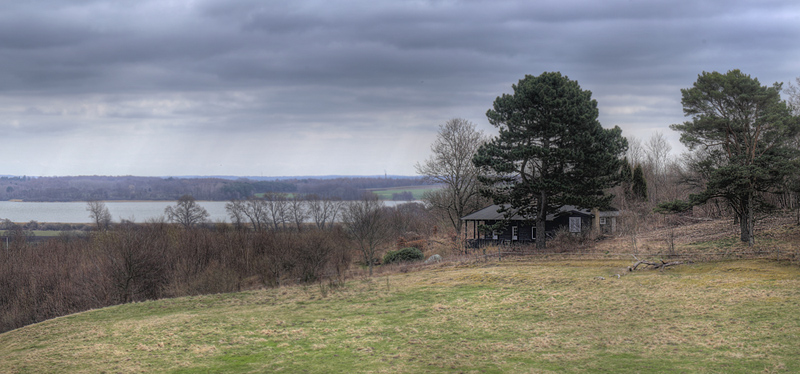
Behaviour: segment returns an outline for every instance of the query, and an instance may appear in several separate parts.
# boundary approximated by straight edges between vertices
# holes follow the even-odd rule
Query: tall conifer
[[[511,88],[515,92],[497,97],[487,115],[490,123],[499,129],[499,135],[479,149],[472,161],[485,172],[478,179],[485,184],[482,192],[496,203],[509,206],[508,215],[518,214],[535,221],[538,233],[545,233],[545,218],[566,204],[585,208],[606,208],[613,196],[605,195],[604,190],[618,184],[623,152],[627,149],[627,141],[622,137],[620,128],[604,129],[598,121],[597,102],[591,98],[591,92],[581,89],[578,83],[557,72],[547,72],[537,76],[527,75]],[[537,235],[536,244],[538,248],[545,248],[546,235]]]
[[[758,80],[736,69],[723,74],[716,72],[702,72],[691,88],[681,90],[683,109],[686,116],[691,116],[691,120],[680,124],[673,124],[671,128],[682,133],[680,140],[689,150],[706,152],[705,166],[709,171],[709,178],[704,192],[690,197],[692,204],[700,204],[717,197],[727,200],[739,219],[741,241],[753,244],[755,212],[768,206],[762,195],[778,187],[790,173],[797,173],[797,150],[789,144],[800,132],[800,121],[797,116],[793,116],[789,107],[780,97],[781,84],[776,83],[771,87],[761,86]]]

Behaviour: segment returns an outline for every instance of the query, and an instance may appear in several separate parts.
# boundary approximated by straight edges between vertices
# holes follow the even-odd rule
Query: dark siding
[[[512,241],[512,227],[516,226],[518,229],[518,241],[531,241],[536,239],[532,232],[535,225],[524,221],[508,221],[501,230],[498,230],[498,240]],[[548,234],[552,235],[562,228],[568,230],[570,217],[581,217],[581,227],[583,231],[590,230],[592,222],[591,216],[576,212],[572,212],[569,214],[565,214],[555,218],[554,220],[546,222],[545,228]],[[480,221],[485,225],[492,225],[499,221]],[[485,239],[492,239],[491,234],[486,234]]]
[[[569,214],[565,214],[557,217],[553,220],[546,223],[546,229],[548,233],[554,233],[559,230],[563,228],[567,231],[569,228],[569,221],[571,217],[581,217],[581,227],[582,231],[586,231],[591,229],[592,220],[590,215],[588,215],[576,212],[572,212]]]

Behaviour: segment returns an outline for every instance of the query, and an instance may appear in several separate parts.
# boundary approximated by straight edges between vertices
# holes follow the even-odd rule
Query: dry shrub
[[[190,281],[190,289],[192,293],[199,294],[211,294],[218,293],[235,292],[240,290],[239,283],[240,277],[234,270],[228,267],[221,265],[218,261],[214,260],[209,263],[199,274]]]
[[[547,240],[547,246],[548,252],[560,253],[563,252],[573,252],[577,250],[584,249],[593,243],[594,239],[594,234],[590,231],[586,231],[579,233],[572,233],[566,228],[560,228],[555,233],[552,239]]]
[[[403,249],[401,248],[411,247],[419,249],[424,252],[427,248],[428,244],[428,240],[419,236],[414,236],[414,239],[409,240],[402,238],[398,239],[397,245],[397,249]]]
[[[423,252],[427,258],[435,254],[446,257],[463,254],[463,247],[462,243],[454,242],[448,238],[438,236],[436,237],[431,237],[428,241],[426,248]]]
[[[344,234],[339,230],[326,231],[315,230],[296,233],[296,241],[292,261],[296,266],[296,274],[303,283],[316,281],[327,275],[341,275],[341,266],[337,266],[342,260],[348,258],[344,254],[344,248],[343,244],[346,239]]]
[[[342,279],[352,259],[341,230],[267,231],[232,230],[222,225],[205,228],[186,229],[160,222],[151,222],[144,224],[121,224],[109,231],[95,232],[85,237],[65,236],[33,244],[23,230],[11,241],[8,250],[0,251],[0,332],[69,313],[121,303],[158,298],[236,291],[254,283],[269,286],[298,282],[311,282],[323,279]]]
[[[3,251],[0,255],[0,332],[62,315],[107,305],[108,301],[108,288],[104,285],[95,282],[105,277],[99,265],[103,263],[102,259],[86,245],[86,240],[77,238],[63,239],[58,238],[41,243],[35,246],[30,244],[18,245]]]

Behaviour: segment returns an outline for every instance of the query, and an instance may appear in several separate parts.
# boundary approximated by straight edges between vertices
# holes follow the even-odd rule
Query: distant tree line
[[[375,188],[387,188],[423,184],[422,178],[346,178],[318,179],[310,178],[267,181],[244,179],[233,180],[220,178],[173,178],[122,176],[68,176],[64,177],[0,177],[0,200],[51,201],[92,201],[115,200],[176,200],[185,195],[192,195],[196,200],[223,201],[235,199],[246,199],[252,196],[268,193],[309,194],[334,197],[344,200],[358,200],[366,189]]]

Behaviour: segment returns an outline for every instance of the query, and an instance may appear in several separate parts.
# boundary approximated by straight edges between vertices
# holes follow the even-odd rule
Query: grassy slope
[[[762,259],[678,266],[664,271],[623,272],[629,262],[570,261],[560,262],[505,261],[456,266],[446,265],[423,271],[350,281],[333,291],[319,285],[157,301],[124,305],[63,317],[0,335],[0,372],[123,372],[456,372],[800,372],[800,268]]]

